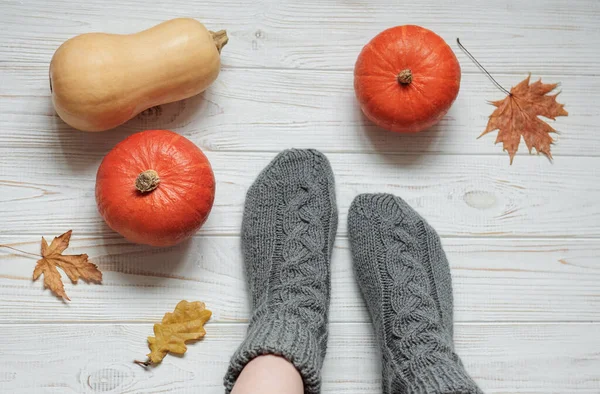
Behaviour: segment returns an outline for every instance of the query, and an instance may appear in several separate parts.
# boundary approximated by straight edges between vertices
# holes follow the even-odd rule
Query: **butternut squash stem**
[[[222,49],[228,42],[228,37],[226,31],[227,30],[220,30],[216,32],[210,31],[209,31],[217,48],[219,52],[220,53]]]
[[[140,173],[137,178],[135,182],[135,186],[138,191],[142,193],[146,193],[151,191],[157,188],[160,182],[160,179],[157,172],[154,170],[150,169]]]
[[[495,85],[497,87],[502,91],[508,95],[512,97],[512,93],[506,89],[495,80],[492,76],[476,59],[461,43],[459,39],[460,38],[456,38],[457,42],[458,45],[477,66],[486,74]]]
[[[411,83],[412,81],[413,76],[412,75],[412,71],[409,69],[403,69],[397,76],[397,80],[399,84],[403,85],[407,85]]]

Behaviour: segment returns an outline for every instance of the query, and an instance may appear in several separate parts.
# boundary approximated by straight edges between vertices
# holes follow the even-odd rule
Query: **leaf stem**
[[[38,258],[43,257],[38,254],[33,253],[29,252],[16,248],[6,245],[0,244],[0,247],[11,249],[15,251],[17,251],[21,253],[37,257]]]
[[[149,360],[151,359],[149,359],[145,361],[134,360],[134,364],[135,363],[145,368],[150,366],[153,363]]]
[[[512,93],[506,89],[495,80],[492,76],[476,59],[461,43],[458,37],[457,40],[457,44],[478,67],[482,70],[499,89],[505,93],[510,96],[512,96]]]

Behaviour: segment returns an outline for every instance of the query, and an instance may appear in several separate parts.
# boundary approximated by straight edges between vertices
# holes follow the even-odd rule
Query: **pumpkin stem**
[[[157,188],[160,182],[160,179],[157,172],[151,169],[142,172],[139,174],[135,182],[135,186],[138,191],[142,193],[146,193],[151,191]]]
[[[222,48],[228,43],[228,37],[226,31],[227,30],[220,30],[216,32],[210,31],[209,31],[216,46],[220,54]]]
[[[403,85],[407,85],[411,83],[413,78],[412,71],[409,69],[404,69],[397,75],[397,79],[398,83]]]

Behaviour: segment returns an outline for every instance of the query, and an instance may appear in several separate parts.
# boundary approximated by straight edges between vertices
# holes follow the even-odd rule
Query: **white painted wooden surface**
[[[410,5],[383,0],[329,1],[224,0],[219,2],[109,0],[93,4],[68,0],[0,1],[0,241],[35,253],[42,235],[51,237],[73,228],[73,253],[88,253],[104,272],[103,285],[65,285],[73,301],[65,305],[30,279],[35,259],[0,249],[0,393],[139,393],[170,392],[219,393],[227,359],[243,336],[249,311],[238,238],[245,190],[275,153],[287,147],[315,147],[327,153],[335,170],[341,223],[332,264],[331,340],[324,372],[324,393],[379,393],[380,387],[378,357],[366,311],[354,281],[346,233],[346,211],[353,197],[360,192],[387,191],[403,196],[439,230],[451,264],[455,287],[457,348],[474,377],[488,393],[600,393],[600,110],[599,43],[600,2],[593,0],[414,2]],[[231,40],[223,52],[223,70],[217,82],[202,96],[150,110],[116,130],[92,135],[72,130],[55,116],[49,99],[47,69],[53,51],[67,38],[87,31],[134,32],[176,16],[196,17],[213,29],[227,28]],[[191,139],[209,155],[218,181],[215,208],[204,228],[190,241],[171,249],[156,249],[129,244],[106,227],[96,212],[93,189],[95,173],[102,156],[128,134],[146,128],[171,128]],[[358,52],[369,39],[384,28],[407,23],[423,25],[441,34],[455,49],[463,70],[461,93],[447,116],[433,130],[413,136],[399,136],[375,128],[361,115],[352,92],[352,68]],[[503,97],[454,44],[457,35],[507,88],[519,82],[529,72],[547,82],[561,82],[561,98],[570,114],[553,125],[561,132],[553,149],[554,163],[521,149],[512,167],[492,135],[476,140],[493,108],[485,102]],[[215,313],[205,340],[191,346],[183,358],[168,356],[160,367],[145,371],[130,361],[147,353],[145,338],[153,325],[181,299],[204,300]]]

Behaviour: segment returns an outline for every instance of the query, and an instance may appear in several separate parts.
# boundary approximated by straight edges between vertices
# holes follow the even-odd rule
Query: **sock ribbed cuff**
[[[409,383],[407,394],[483,394],[476,384],[461,366],[457,363],[448,365],[433,365],[422,370],[415,376],[413,381]]]
[[[265,318],[261,321],[253,323],[249,328],[246,338],[233,356],[224,380],[227,394],[231,392],[236,381],[243,369],[251,360],[262,355],[270,355],[281,356],[294,365],[302,377],[306,394],[320,394],[321,377],[320,372],[324,356],[321,351],[315,331],[296,318],[285,317],[283,318]]]

